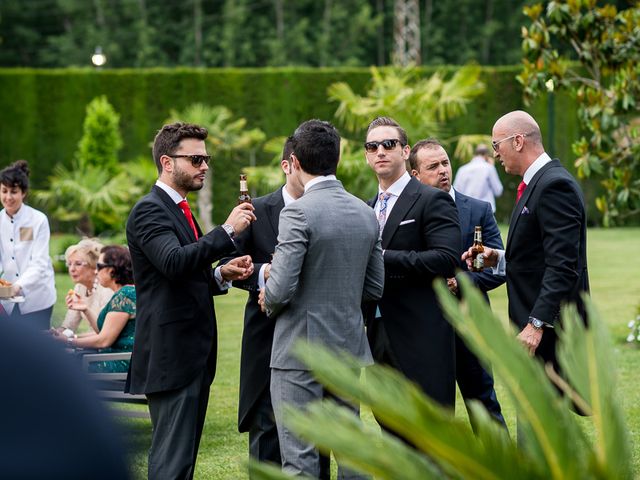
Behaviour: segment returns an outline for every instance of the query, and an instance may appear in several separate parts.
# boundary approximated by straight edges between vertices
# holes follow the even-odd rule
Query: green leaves
[[[640,217],[640,188],[630,189],[629,184],[619,180],[627,173],[637,172],[640,155],[640,141],[631,126],[640,113],[636,99],[640,97],[640,84],[636,81],[640,74],[640,6],[636,2],[620,12],[612,3],[597,8],[595,0],[550,1],[544,16],[540,4],[525,8],[524,12],[531,20],[531,25],[522,29],[523,45],[523,70],[517,79],[523,84],[525,101],[529,102],[546,91],[543,84],[550,79],[560,88],[565,88],[574,94],[579,107],[578,114],[582,128],[588,135],[587,144],[581,139],[574,144],[574,151],[580,152],[576,162],[580,176],[606,175],[608,193],[596,205],[603,214],[605,226],[625,222],[626,217]]]
[[[437,281],[435,287],[446,316],[470,348],[486,363],[490,362],[518,408],[522,448],[517,448],[505,430],[497,424],[481,404],[472,403],[470,407],[478,428],[476,437],[465,422],[456,419],[451,411],[426,398],[418,387],[405,379],[396,371],[377,365],[367,368],[364,381],[359,379],[359,364],[347,355],[337,354],[317,345],[297,345],[296,352],[318,379],[339,397],[369,406],[379,420],[416,446],[415,450],[395,437],[366,425],[346,409],[330,401],[314,403],[303,411],[286,410],[285,420],[294,431],[326,452],[331,451],[344,464],[382,479],[468,478],[473,479],[579,479],[632,478],[628,435],[615,394],[616,390],[613,358],[607,335],[597,313],[586,298],[590,321],[587,329],[573,307],[564,311],[560,341],[559,360],[570,384],[563,382],[552,369],[548,372],[568,395],[591,412],[596,434],[592,440],[586,438],[569,406],[569,402],[550,381],[541,363],[530,356],[515,338],[515,332],[496,318],[482,297],[464,276],[459,281],[466,300],[461,303],[451,295],[442,281]],[[252,473],[260,471],[261,478],[284,479],[281,472],[251,465]]]

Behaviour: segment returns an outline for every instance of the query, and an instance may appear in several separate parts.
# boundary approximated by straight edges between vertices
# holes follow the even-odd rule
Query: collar
[[[304,193],[305,193],[314,185],[325,181],[332,180],[337,180],[336,175],[326,175],[324,176],[320,175],[322,176],[317,176],[315,177],[311,180],[306,183],[304,189]]]
[[[398,197],[399,197],[408,183],[411,179],[411,176],[406,171],[402,176],[391,185],[385,192]],[[378,198],[381,193],[385,193],[379,185],[378,192]]]
[[[524,173],[523,178],[524,183],[528,185],[532,179],[535,175],[541,168],[552,160],[549,155],[545,152],[543,152],[527,169]]]
[[[3,209],[3,211],[6,216],[9,220],[14,220],[12,221],[17,222],[21,219],[27,215],[27,209],[28,211],[27,205],[23,202],[21,206],[17,212],[11,217],[6,210],[7,209]]]
[[[285,207],[295,201],[295,197],[294,199],[289,193],[286,188],[286,186],[283,186],[281,190],[282,192],[282,196],[284,201],[284,205]]]
[[[453,187],[452,186],[448,192],[452,199],[453,199],[454,203],[456,202],[456,198],[455,191]]]
[[[186,200],[186,198],[184,198],[176,191],[171,187],[165,183],[158,179],[156,182],[156,186],[157,186],[167,193],[173,201],[177,204],[184,200]]]

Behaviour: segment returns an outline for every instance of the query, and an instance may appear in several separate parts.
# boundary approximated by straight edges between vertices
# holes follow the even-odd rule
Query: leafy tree
[[[35,198],[48,207],[50,215],[60,222],[74,222],[81,234],[90,236],[107,231],[123,231],[124,222],[132,205],[148,185],[150,171],[144,162],[120,163],[117,155],[123,143],[119,130],[119,117],[104,95],[94,99],[87,105],[82,137],[70,168],[59,164],[55,167],[53,175],[49,178],[49,189],[35,192]]]
[[[604,214],[604,225],[612,225],[640,215],[640,179],[637,174],[640,167],[640,106],[637,101],[640,96],[640,7],[637,2],[625,9],[618,10],[612,3],[599,7],[596,0],[550,1],[545,9],[541,3],[524,9],[532,24],[523,30],[524,69],[518,80],[524,85],[526,99],[531,100],[552,87],[568,89],[576,98],[580,122],[585,134],[573,144],[579,177],[588,177],[596,173],[605,177],[602,183],[606,190],[605,194],[596,199],[596,205]]]
[[[233,114],[229,109],[223,106],[216,106],[212,107],[197,103],[191,105],[181,112],[172,110],[166,123],[184,121],[197,124],[207,128],[209,134],[206,140],[209,154],[213,157],[206,175],[204,186],[198,193],[197,203],[203,230],[210,231],[214,226],[212,213],[216,194],[223,198],[236,198],[238,194],[238,176],[240,168],[235,172],[229,170],[215,172],[222,186],[227,187],[213,189],[214,174],[216,159],[222,157],[233,160],[239,164],[251,158],[257,148],[265,139],[265,134],[259,129],[248,129],[246,119],[242,118],[234,119]],[[221,212],[222,216],[229,212]]]
[[[328,90],[329,100],[340,102],[335,115],[350,134],[364,138],[364,132],[369,122],[378,116],[391,116],[407,131],[410,143],[428,137],[437,137],[446,143],[456,141],[459,146],[457,151],[462,152],[471,148],[470,143],[486,137],[475,135],[466,135],[447,139],[446,122],[465,113],[467,105],[484,91],[485,85],[479,80],[480,68],[476,65],[470,65],[458,69],[450,76],[442,72],[437,72],[427,77],[423,77],[419,70],[411,67],[402,69],[391,68],[382,70],[371,66],[372,82],[366,94],[362,96],[355,93],[348,84],[341,82],[331,85]]]
[[[503,325],[493,314],[479,293],[465,277],[460,280],[466,299],[462,305],[451,295],[442,280],[437,283],[438,296],[449,320],[473,351],[485,362],[490,363],[505,385],[508,394],[519,407],[519,435],[523,436],[520,449],[478,401],[470,406],[478,422],[477,435],[450,411],[426,397],[419,388],[392,369],[377,365],[367,369],[365,382],[359,382],[356,359],[318,347],[298,347],[299,355],[322,383],[339,396],[371,407],[375,415],[416,446],[415,450],[393,436],[366,426],[344,408],[331,401],[313,403],[304,411],[288,410],[285,419],[294,431],[326,452],[332,450],[335,456],[348,466],[381,479],[438,479],[442,478],[483,479],[633,479],[628,433],[616,395],[612,347],[603,324],[591,303],[587,302],[590,321],[588,329],[572,307],[563,311],[563,328],[560,334],[559,360],[574,391],[550,369],[528,354],[515,338],[515,332]],[[594,434],[588,437],[583,431],[576,415],[570,411],[568,396],[591,416]],[[290,479],[276,468],[252,463],[249,468],[256,479]],[[562,397],[556,387],[561,388],[567,395]]]
[[[119,131],[119,116],[104,95],[93,99],[87,106],[83,129],[83,135],[79,142],[76,157],[77,167],[81,169],[91,166],[98,166],[110,173],[114,173],[118,168],[118,152],[122,146],[122,138]]]

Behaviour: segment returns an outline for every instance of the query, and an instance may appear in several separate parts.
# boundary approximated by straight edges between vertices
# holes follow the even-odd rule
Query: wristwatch
[[[529,317],[529,319],[528,323],[532,325],[533,328],[537,330],[541,330],[544,326],[545,325],[543,321],[534,317]]]
[[[233,239],[235,235],[235,230],[232,225],[228,224],[221,224],[222,228],[224,229],[231,239]]]

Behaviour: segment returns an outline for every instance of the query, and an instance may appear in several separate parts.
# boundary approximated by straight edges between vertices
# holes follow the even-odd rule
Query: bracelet
[[[77,334],[72,335],[74,336],[69,336],[67,339],[67,343],[72,346],[73,346],[74,342],[77,338]]]

